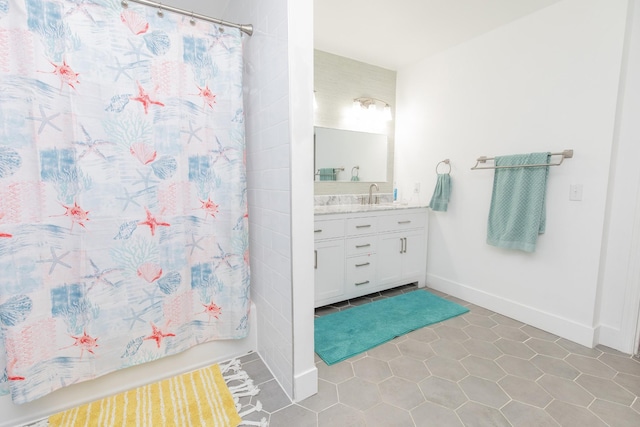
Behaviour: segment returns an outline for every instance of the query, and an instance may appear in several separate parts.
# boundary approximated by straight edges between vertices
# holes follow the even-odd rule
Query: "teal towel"
[[[451,182],[449,174],[437,174],[437,182],[429,206],[432,210],[437,211],[442,211],[446,212],[448,208],[448,203],[450,198],[451,188]]]
[[[359,166],[354,166],[351,170],[352,178],[351,176],[351,181],[360,181],[359,176]]]
[[[546,196],[546,185],[549,166],[495,169],[492,198],[489,213],[487,243],[494,246],[510,249],[516,249],[534,253],[538,235],[545,232],[546,212],[545,202]],[[549,164],[550,152],[496,157],[495,166],[501,166],[536,164]]]
[[[334,168],[320,168],[319,171],[319,175],[320,181],[335,181],[336,179],[336,172]]]

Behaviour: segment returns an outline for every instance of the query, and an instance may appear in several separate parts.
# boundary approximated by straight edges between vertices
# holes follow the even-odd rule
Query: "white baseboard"
[[[317,393],[318,389],[318,373],[317,369],[314,364],[313,368],[312,368],[294,377],[294,401],[299,402]]]
[[[533,307],[495,295],[487,293],[463,284],[457,283],[435,275],[427,274],[427,282],[429,287],[514,319],[590,348],[595,345],[596,331],[592,326],[580,324],[576,322],[558,315],[541,311]]]
[[[623,335],[621,330],[607,325],[599,325],[596,329],[596,343],[612,348],[627,354],[633,354],[634,352],[633,342]]]
[[[73,385],[56,391],[35,401],[20,405],[13,404],[9,395],[0,397],[0,427],[14,427],[39,420],[61,411],[137,387],[227,360],[238,357],[250,352],[257,351],[257,327],[256,306],[252,303],[250,312],[249,335],[242,340],[231,340],[213,341],[201,344],[179,354],[167,357],[148,363],[114,372],[96,379]]]

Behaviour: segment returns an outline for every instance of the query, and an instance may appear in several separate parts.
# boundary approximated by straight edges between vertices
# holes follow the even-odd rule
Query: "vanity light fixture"
[[[353,106],[354,110],[358,113],[362,113],[364,109],[368,115],[380,115],[381,119],[385,121],[389,121],[392,120],[391,109],[389,104],[385,101],[376,98],[368,97],[360,97],[353,100]],[[380,103],[384,105],[381,115],[378,111],[377,104]]]
[[[387,104],[386,104],[383,110],[383,116],[382,116],[385,121],[391,121],[392,119],[391,109],[389,105]]]

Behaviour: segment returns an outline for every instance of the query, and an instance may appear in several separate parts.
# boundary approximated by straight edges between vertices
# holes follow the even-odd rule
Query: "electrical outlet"
[[[414,193],[420,193],[420,189],[421,185],[420,182],[416,182],[414,185]]]

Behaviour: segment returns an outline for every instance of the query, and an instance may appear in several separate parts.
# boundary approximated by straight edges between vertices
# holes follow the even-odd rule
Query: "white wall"
[[[624,34],[627,0],[565,0],[409,67],[399,70],[397,90],[396,177],[404,193],[413,189],[414,182],[422,182],[421,200],[428,201],[435,184],[435,166],[442,159],[451,158],[452,194],[448,213],[432,213],[430,220],[428,285],[588,346],[593,345],[599,267]],[[561,166],[550,169],[547,193],[547,226],[534,254],[499,249],[486,244],[486,228],[493,178],[493,171],[470,171],[477,157],[574,148],[575,155]],[[583,184],[583,201],[569,201],[569,184]]]
[[[626,53],[620,84],[617,122],[613,148],[614,156],[612,160],[607,205],[607,226],[605,230],[601,274],[601,303],[599,310],[598,341],[603,344],[631,354],[638,349],[634,344],[640,306],[640,170],[638,163],[640,157],[640,3],[636,0],[630,2],[630,10],[628,16]]]
[[[251,269],[251,296],[258,309],[258,351],[287,394],[296,401],[317,392],[317,375],[313,358],[313,289],[312,248],[313,193],[309,173],[312,169],[312,36],[312,0],[241,0],[231,2],[225,19],[236,22],[251,22],[254,26],[254,35],[245,43],[245,109],[247,132],[247,157]],[[307,181],[301,179],[302,170]]]
[[[258,351],[286,392],[292,397],[292,367],[291,282],[290,267],[291,263],[290,160],[289,118],[288,114],[289,104],[287,45],[287,0],[274,0],[266,2],[255,0],[243,0],[230,5],[231,15],[237,20],[251,22],[254,26],[254,35],[245,43],[245,110],[247,137],[247,161],[251,272],[251,297],[258,308],[258,322],[260,329],[258,340]]]
[[[289,39],[290,101],[291,169],[292,233],[292,272],[293,294],[292,302],[293,316],[293,376],[294,380],[293,401],[300,401],[316,393],[318,386],[318,376],[314,355],[314,273],[312,256],[314,247],[313,234],[313,183],[309,173],[313,168],[313,76],[314,70],[313,47],[313,0],[290,0],[289,5],[289,23],[290,35]]]

